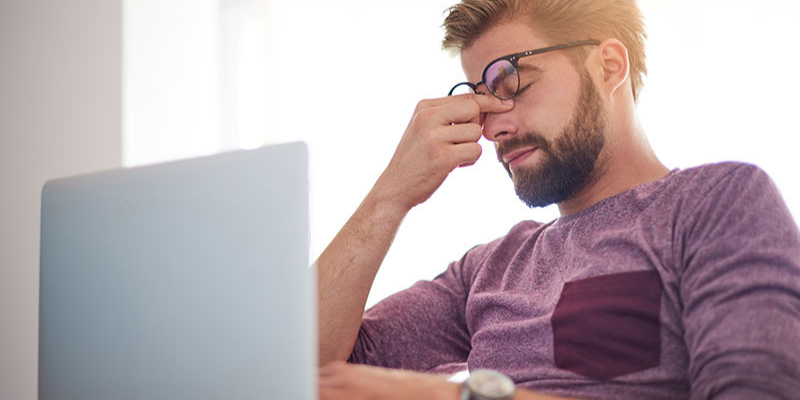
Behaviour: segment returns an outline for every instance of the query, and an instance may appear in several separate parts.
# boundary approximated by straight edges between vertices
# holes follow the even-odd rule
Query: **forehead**
[[[539,48],[548,47],[549,43],[531,27],[521,22],[510,22],[495,26],[480,36],[468,47],[461,50],[461,59],[462,67],[469,81],[476,82],[480,80],[483,70],[489,62],[503,56]]]

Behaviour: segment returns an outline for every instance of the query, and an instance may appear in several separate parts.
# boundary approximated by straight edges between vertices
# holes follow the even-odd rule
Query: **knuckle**
[[[442,159],[443,151],[437,146],[428,146],[427,149],[427,154],[429,159],[434,160],[434,163]]]
[[[445,171],[453,168],[450,166],[451,162],[452,156],[449,152],[441,151],[437,151],[435,156],[432,160],[432,170],[430,171],[433,176],[439,175],[440,171]]]
[[[418,119],[429,119],[434,113],[435,115],[435,109],[431,108],[424,108],[417,112],[416,116],[417,115]]]
[[[426,126],[427,122],[431,120],[436,112],[436,110],[431,108],[425,108],[416,112],[412,120],[415,127]]]
[[[457,96],[456,97],[463,100],[474,100],[475,96],[475,94],[473,93],[465,93]]]
[[[478,95],[474,94],[464,94],[457,96],[459,106],[476,114],[480,112],[480,101]]]
[[[415,109],[415,112],[418,112],[431,106],[432,100],[428,99],[424,99],[420,101],[419,101]]]

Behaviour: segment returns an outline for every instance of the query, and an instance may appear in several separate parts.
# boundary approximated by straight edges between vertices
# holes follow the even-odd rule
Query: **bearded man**
[[[777,189],[761,169],[742,163],[722,163],[671,171],[656,158],[637,119],[635,104],[646,74],[643,19],[634,0],[462,0],[446,15],[444,47],[459,52],[468,81],[455,86],[448,97],[420,101],[393,158],[364,201],[316,263],[319,283],[320,397],[324,399],[551,399],[563,397],[597,399],[800,399],[800,233]],[[406,213],[429,198],[454,168],[474,163],[481,154],[480,136],[495,143],[498,158],[510,175],[520,199],[533,208],[557,203],[561,217],[549,223],[522,221],[501,238],[470,250],[432,281],[420,282],[363,312],[372,282]],[[441,375],[468,368],[471,376],[461,385],[448,381]]]

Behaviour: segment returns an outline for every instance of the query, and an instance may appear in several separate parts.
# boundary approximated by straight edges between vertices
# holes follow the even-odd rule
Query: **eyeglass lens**
[[[488,90],[500,99],[509,99],[515,96],[519,87],[519,76],[516,69],[509,60],[499,60],[489,66],[485,72],[485,80]]]

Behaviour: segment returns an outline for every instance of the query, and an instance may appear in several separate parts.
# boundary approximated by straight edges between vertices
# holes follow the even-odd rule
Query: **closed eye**
[[[519,96],[526,92],[533,84],[534,83],[530,83],[520,88],[517,92],[517,96]]]

